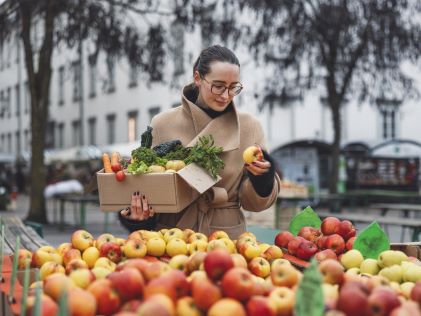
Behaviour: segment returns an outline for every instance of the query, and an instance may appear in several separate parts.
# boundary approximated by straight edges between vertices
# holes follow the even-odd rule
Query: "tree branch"
[[[157,14],[163,16],[169,16],[173,15],[173,13],[169,11],[161,11],[157,9],[156,5],[155,8],[149,9],[140,9],[128,3],[123,1],[109,0],[104,0],[107,2],[111,5],[125,9],[141,15],[152,14]]]

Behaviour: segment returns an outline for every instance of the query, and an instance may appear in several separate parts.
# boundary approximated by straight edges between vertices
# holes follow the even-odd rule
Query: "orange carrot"
[[[111,166],[111,163],[109,155],[106,153],[104,153],[102,157],[104,168],[104,173],[113,173]]]
[[[113,152],[111,158],[111,165],[113,165],[119,163],[120,157],[119,153],[117,152]]]

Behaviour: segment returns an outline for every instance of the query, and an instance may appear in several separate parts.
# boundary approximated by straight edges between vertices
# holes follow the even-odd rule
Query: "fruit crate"
[[[389,247],[393,250],[398,250],[402,251],[409,256],[415,257],[421,260],[421,242],[411,242],[407,243],[391,243]]]

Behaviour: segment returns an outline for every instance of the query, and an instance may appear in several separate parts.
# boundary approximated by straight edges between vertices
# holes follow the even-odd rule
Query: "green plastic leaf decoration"
[[[319,216],[314,211],[310,206],[307,206],[306,208],[294,216],[291,221],[289,226],[289,230],[292,234],[296,236],[302,227],[307,226],[318,228],[320,228],[322,222]]]
[[[390,243],[389,239],[387,235],[376,221],[371,223],[371,224],[358,234],[356,240],[354,241],[353,248],[359,250],[362,254],[364,258],[368,258],[377,259],[379,254],[383,251],[390,249]]]
[[[310,265],[304,271],[302,279],[297,289],[296,295],[295,306],[295,316],[320,316],[324,315],[324,299],[322,287],[322,277],[315,259],[312,259]]]

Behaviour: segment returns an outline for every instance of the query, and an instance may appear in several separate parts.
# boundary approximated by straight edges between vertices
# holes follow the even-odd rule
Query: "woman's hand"
[[[152,206],[149,205],[145,195],[141,195],[138,190],[137,192],[132,193],[131,206],[126,208],[126,209],[120,211],[121,215],[126,218],[132,220],[136,220],[140,221],[145,220],[154,215],[154,210],[153,212]]]
[[[245,166],[248,171],[255,176],[258,176],[268,172],[271,167],[271,163],[269,161],[263,160],[261,161],[255,161],[251,164],[247,164],[246,162]]]

